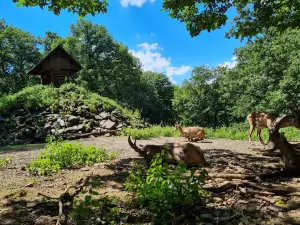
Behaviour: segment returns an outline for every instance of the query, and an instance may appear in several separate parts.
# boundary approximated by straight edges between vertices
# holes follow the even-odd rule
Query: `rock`
[[[219,202],[223,201],[221,198],[215,197],[213,199],[214,202]]]
[[[200,218],[205,219],[210,219],[213,217],[209,214],[200,214]]]
[[[58,130],[59,135],[60,134],[62,134],[66,133],[66,129],[62,129]]]
[[[46,124],[44,127],[44,129],[48,130],[52,128],[53,127],[49,124]]]
[[[34,183],[29,183],[24,186],[26,187],[33,187],[34,185]]]
[[[101,119],[105,119],[109,117],[109,114],[105,112],[102,112],[102,114],[101,112],[99,116],[103,118]]]
[[[66,123],[65,125],[64,119],[63,121],[61,118],[58,118],[57,122],[59,123],[60,127],[65,127]]]
[[[80,118],[76,116],[71,116],[68,118],[68,122],[72,125],[77,125],[79,122]]]
[[[101,126],[105,129],[111,130],[112,129],[116,127],[116,123],[110,120],[108,120],[104,122]]]
[[[96,119],[94,120],[102,120],[103,118],[101,116],[97,115],[96,114],[94,118]]]
[[[74,127],[69,127],[65,129],[66,134],[67,133],[72,132],[76,132],[80,130],[81,129],[83,128],[78,126],[72,126]]]

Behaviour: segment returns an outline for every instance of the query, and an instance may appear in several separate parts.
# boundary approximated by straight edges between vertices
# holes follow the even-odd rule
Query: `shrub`
[[[135,164],[134,169],[127,179],[125,185],[125,189],[131,191],[136,191],[137,193],[136,203],[139,205],[144,207],[151,213],[154,224],[158,219],[162,224],[162,221],[168,221],[182,214],[187,207],[203,204],[203,199],[206,193],[202,187],[204,183],[207,173],[205,170],[193,169],[189,172],[184,164],[177,165],[172,171],[171,167],[163,160],[164,156],[164,152],[156,156],[151,163],[150,167],[148,170],[140,164]]]
[[[93,146],[84,146],[80,143],[76,143],[64,142],[60,140],[56,140],[52,137],[48,137],[46,147],[45,145],[45,150],[41,152],[37,159],[31,161],[28,166],[30,172],[34,174],[47,175],[52,173],[57,172],[62,169],[66,169],[78,166],[89,165],[98,162],[102,162],[106,160],[114,159],[117,154],[115,153],[108,154],[101,148],[97,148]]]

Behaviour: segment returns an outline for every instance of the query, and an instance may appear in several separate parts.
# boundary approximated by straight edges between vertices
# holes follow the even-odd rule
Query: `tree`
[[[43,9],[44,7],[48,7],[48,10],[53,12],[55,15],[59,15],[62,9],[66,9],[70,12],[76,13],[80,16],[83,17],[89,14],[93,15],[94,17],[95,13],[106,13],[108,4],[106,0],[78,0],[74,1],[58,0],[13,0],[13,2],[17,3],[17,6],[38,6]]]
[[[40,43],[43,47],[44,49],[44,53],[46,54],[48,53],[54,48],[58,45],[58,42],[62,42],[63,39],[59,36],[56,32],[46,31],[45,37],[41,38],[38,39],[40,39]]]
[[[237,66],[222,76],[222,92],[228,96],[228,102],[231,102],[233,115],[238,116],[245,116],[253,110],[266,110],[272,112],[283,113],[287,113],[296,108],[300,108],[300,88],[299,84],[300,76],[299,69],[300,63],[299,59],[300,37],[300,31],[289,29],[282,35],[278,35],[275,29],[269,29],[263,36],[258,38],[253,44],[249,44],[236,50],[235,54],[237,57]]]
[[[26,75],[27,70],[39,61],[41,55],[38,48],[38,40],[33,36],[29,33],[21,30],[12,26],[7,25],[4,20],[0,20],[0,92],[5,93],[18,91],[31,83],[36,83],[40,81],[31,76]]]
[[[108,32],[105,26],[97,25],[85,20],[78,20],[77,24],[71,25],[71,35],[69,36],[63,41],[66,48],[81,64],[84,68],[77,75],[75,82],[86,87],[86,88],[103,96],[105,96],[127,104],[128,107],[137,108],[140,101],[138,95],[141,73],[142,73],[139,61],[129,53],[128,48],[121,43],[114,41],[112,36]]]
[[[140,91],[139,96],[140,94],[142,100],[139,105],[141,112],[142,116],[149,119],[151,123],[158,124],[162,122],[170,124],[174,123],[174,113],[172,105],[172,101],[174,96],[174,86],[165,74],[148,71],[145,71],[142,76],[140,86]]]
[[[209,32],[212,30],[218,29],[222,26],[225,25],[228,20],[227,12],[234,7],[237,11],[237,15],[233,19],[233,26],[226,35],[227,37],[244,38],[251,38],[260,34],[271,27],[276,27],[279,32],[283,32],[288,28],[299,28],[300,14],[300,1],[298,0],[291,1],[287,0],[228,0],[198,0],[194,1],[190,0],[183,1],[173,0],[164,0],[163,5],[163,10],[167,11],[171,17],[177,19],[186,24],[186,28],[192,37],[199,35],[202,31],[206,30]]]
[[[215,127],[228,124],[230,121],[230,115],[227,109],[226,102],[221,100],[220,83],[220,77],[225,70],[222,68],[211,69],[206,66],[201,66],[193,69],[190,79],[184,81],[182,86],[175,89],[175,93],[173,105],[176,112],[179,118],[180,122],[186,125],[199,125],[205,127]]]

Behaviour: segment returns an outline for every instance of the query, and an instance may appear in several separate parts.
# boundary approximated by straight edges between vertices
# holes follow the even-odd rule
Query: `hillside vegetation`
[[[38,85],[26,88],[21,91],[11,95],[6,95],[0,99],[0,113],[6,120],[1,124],[0,141],[2,145],[40,142],[44,142],[47,134],[52,134],[56,136],[61,136],[70,139],[76,134],[80,134],[111,130],[120,130],[124,127],[143,127],[138,111],[132,111],[120,106],[114,101],[110,99],[88,91],[81,87],[79,87],[74,84],[65,84],[58,88],[47,86]]]

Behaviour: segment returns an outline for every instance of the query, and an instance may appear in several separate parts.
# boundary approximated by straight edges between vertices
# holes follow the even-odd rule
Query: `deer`
[[[165,149],[167,156],[166,162],[170,164],[177,164],[182,162],[189,166],[196,166],[200,165],[207,166],[208,164],[205,159],[204,154],[201,149],[201,148],[190,143],[174,143],[156,144],[138,145],[142,147],[140,149],[136,144],[136,139],[133,144],[129,134],[128,138],[128,142],[131,148],[136,151],[139,155],[145,159],[148,164],[149,164],[155,155],[162,152]]]
[[[175,125],[175,129],[174,131],[178,130],[181,134],[183,136],[188,139],[188,141],[200,140],[204,140],[206,134],[203,128],[199,127],[188,127],[184,128],[179,124],[178,123]]]
[[[284,133],[279,133],[279,129],[283,127],[286,122],[285,121],[297,120],[300,124],[299,117],[294,118],[293,119],[291,115],[284,115],[284,116],[276,118],[273,122],[268,128],[269,128],[269,139],[267,143],[270,152],[274,151],[277,149],[279,149],[285,165],[284,170],[280,172],[281,174],[279,175],[300,175],[300,143],[296,144],[293,144],[289,143],[284,135]]]
[[[269,128],[274,120],[278,117],[279,117],[279,114],[271,113],[264,111],[252,111],[247,117],[250,127],[250,131],[248,135],[249,144],[253,144],[251,137],[252,134],[255,128],[257,129],[257,135],[261,144],[265,145],[261,137],[261,134],[262,128]],[[280,128],[288,127],[292,126],[297,128],[300,129],[300,126],[296,118],[287,117],[289,118],[285,118],[285,120],[280,123]],[[298,112],[299,110],[295,111],[293,112]]]

